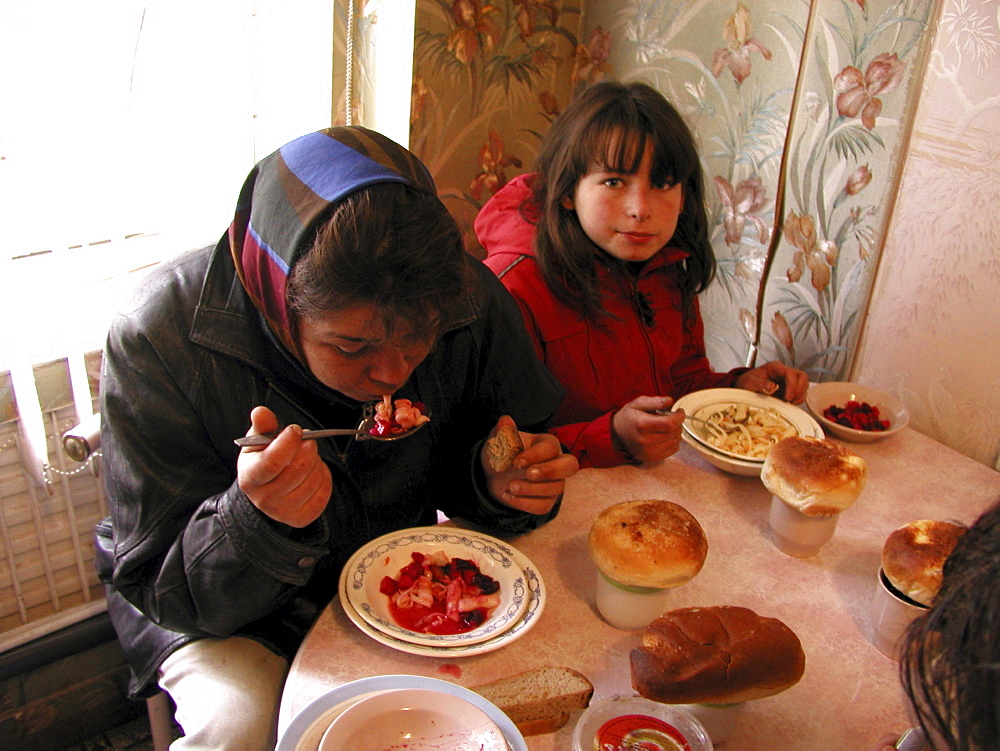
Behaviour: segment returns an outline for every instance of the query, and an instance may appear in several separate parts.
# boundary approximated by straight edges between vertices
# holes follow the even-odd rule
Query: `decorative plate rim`
[[[439,646],[416,644],[399,639],[375,628],[358,613],[346,598],[346,567],[341,576],[338,591],[341,606],[348,618],[366,635],[384,645],[411,654],[445,659],[482,654],[501,648],[528,632],[536,623],[544,610],[547,598],[543,579],[537,568],[528,557],[515,548],[508,546],[525,576],[527,595],[527,604],[521,617],[508,629],[486,641],[473,644],[454,643],[449,645]]]
[[[514,560],[511,548],[501,541],[489,536],[455,528],[422,527],[403,530],[385,535],[370,542],[355,552],[343,569],[347,574],[346,597],[356,612],[374,628],[403,641],[432,646],[449,646],[487,641],[513,626],[524,612],[528,603],[524,574]],[[462,634],[442,635],[415,632],[389,620],[376,610],[371,603],[371,579],[368,575],[378,567],[378,576],[385,572],[379,561],[388,554],[398,553],[403,547],[412,546],[432,546],[443,551],[451,557],[471,549],[484,556],[480,561],[490,560],[502,569],[513,575],[500,581],[505,603],[503,612],[493,614],[483,625]]]

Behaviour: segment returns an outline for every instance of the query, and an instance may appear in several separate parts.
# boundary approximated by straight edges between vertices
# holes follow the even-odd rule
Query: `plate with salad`
[[[430,647],[451,647],[483,643],[494,639],[520,622],[530,602],[529,583],[519,560],[523,558],[509,545],[488,535],[450,527],[438,526],[407,529],[385,535],[365,545],[350,558],[341,574],[340,591],[345,610],[361,619],[368,627],[399,641]]]

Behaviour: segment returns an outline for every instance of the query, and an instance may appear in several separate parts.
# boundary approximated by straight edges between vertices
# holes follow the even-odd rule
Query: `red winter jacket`
[[[534,258],[534,226],[522,216],[521,206],[530,195],[526,174],[509,181],[480,211],[474,225],[478,240],[487,251],[485,262],[501,279],[519,305],[538,355],[568,392],[554,418],[552,431],[584,466],[611,466],[628,462],[630,457],[612,447],[611,419],[615,411],[637,396],[650,395],[678,397],[704,388],[733,387],[743,368],[724,373],[713,373],[705,353],[703,322],[696,306],[695,321],[684,326],[677,277],[680,264],[689,252],[667,246],[648,261],[637,276],[629,275],[595,257],[599,281],[605,292],[603,306],[612,316],[593,324],[556,298],[547,285]],[[651,325],[644,322],[638,306],[640,294],[646,298],[653,312]]]

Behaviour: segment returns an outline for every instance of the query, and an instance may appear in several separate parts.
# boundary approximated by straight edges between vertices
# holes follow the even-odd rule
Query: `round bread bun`
[[[588,547],[592,559],[601,572],[609,578],[623,585],[664,589],[679,586],[693,578],[702,568],[708,551],[707,539],[701,526],[692,514],[678,504],[663,500],[634,500],[616,504],[602,511],[593,521],[588,538]]]
[[[653,621],[643,632],[641,645],[630,652],[631,685],[644,698],[670,704],[709,703],[727,704],[744,702],[777,694],[796,684],[805,672],[805,657],[800,641],[794,632],[780,620],[761,616],[748,608],[732,606],[682,608],[665,613]]]
[[[761,475],[762,482],[770,492],[804,514],[811,516],[832,516],[845,510],[855,502],[866,484],[867,468],[864,460],[849,450],[834,442],[809,436],[793,436],[781,439],[772,447],[763,464]]]
[[[889,535],[884,544],[881,557],[883,571],[890,584],[905,596],[930,608],[942,583],[944,563],[966,530],[962,524],[932,520],[919,520],[902,525]]]

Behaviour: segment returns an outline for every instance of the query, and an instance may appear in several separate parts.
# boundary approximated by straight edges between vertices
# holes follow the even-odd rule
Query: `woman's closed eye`
[[[371,351],[372,347],[369,343],[361,342],[353,342],[346,344],[336,344],[332,346],[338,353],[346,357],[363,357]]]

